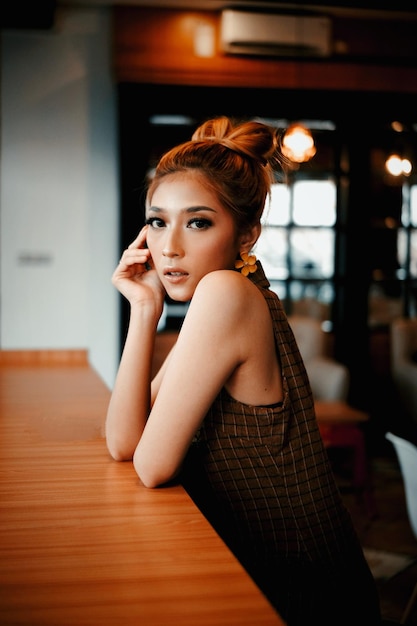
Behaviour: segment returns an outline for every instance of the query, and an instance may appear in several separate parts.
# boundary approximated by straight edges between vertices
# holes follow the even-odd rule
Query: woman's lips
[[[164,277],[172,283],[176,283],[180,282],[186,278],[188,277],[188,273],[185,271],[179,268],[167,268],[165,269],[164,270]]]

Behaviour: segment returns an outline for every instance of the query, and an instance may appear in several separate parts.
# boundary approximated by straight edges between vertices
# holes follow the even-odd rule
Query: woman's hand
[[[139,303],[152,302],[156,304],[161,315],[165,296],[165,291],[160,281],[154,268],[150,251],[146,246],[146,236],[148,228],[146,224],[141,230],[136,238],[123,253],[119,263],[112,276],[112,283],[131,304]]]
[[[150,383],[155,334],[157,330],[157,325],[162,313],[166,293],[157,275],[150,252],[146,246],[146,237],[148,226],[145,226],[134,240],[123,253],[118,266],[112,275],[112,283],[130,303],[130,316],[127,335],[122,356],[107,412],[106,423],[106,440],[109,451],[116,460],[132,460],[134,451],[140,439],[148,417],[150,404],[151,392]]]

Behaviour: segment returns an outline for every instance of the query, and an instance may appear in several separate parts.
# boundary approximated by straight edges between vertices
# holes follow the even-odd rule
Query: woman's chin
[[[165,286],[166,292],[169,298],[174,301],[178,303],[186,303],[190,301],[193,294],[191,293],[189,289],[185,289],[184,287],[177,286],[173,286]]]

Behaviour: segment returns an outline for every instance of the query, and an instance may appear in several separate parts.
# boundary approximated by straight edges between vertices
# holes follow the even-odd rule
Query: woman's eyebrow
[[[216,212],[215,209],[212,208],[207,206],[201,205],[203,206],[193,206],[186,209],[185,210],[187,213],[203,211],[207,211],[215,213]]]
[[[193,213],[203,211],[207,211],[215,213],[217,211],[216,210],[210,207],[197,205],[198,206],[193,206],[182,209],[183,212],[188,213]],[[152,206],[148,208],[148,212],[160,213],[164,213],[168,210],[160,207]]]

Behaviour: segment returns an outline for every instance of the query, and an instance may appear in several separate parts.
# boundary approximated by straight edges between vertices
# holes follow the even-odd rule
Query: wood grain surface
[[[104,439],[104,419],[110,392],[94,371],[81,359],[56,355],[30,357],[22,353],[23,362],[0,352],[0,623],[4,625],[57,626],[131,624],[147,626],[284,625],[282,621],[179,484],[150,491],[142,486],[130,462],[118,463],[109,458]]]

